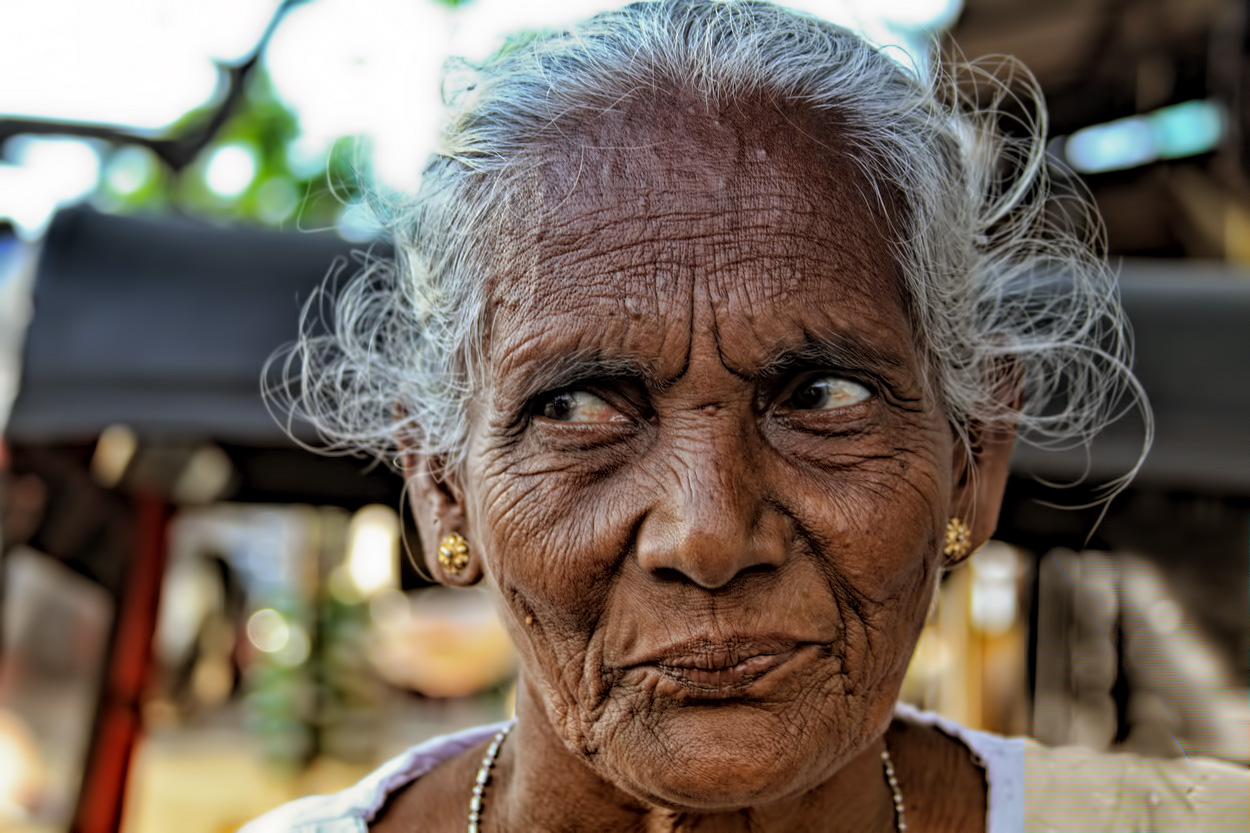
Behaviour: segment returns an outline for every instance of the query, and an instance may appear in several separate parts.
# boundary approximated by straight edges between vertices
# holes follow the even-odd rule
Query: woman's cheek
[[[628,550],[628,525],[612,523],[612,506],[604,506],[598,489],[585,487],[580,478],[552,472],[540,476],[501,478],[504,488],[486,492],[482,508],[483,532],[489,536],[488,567],[506,602],[520,610],[518,617],[540,617],[546,622],[567,629],[595,621],[611,585],[612,571],[619,562],[619,554]]]

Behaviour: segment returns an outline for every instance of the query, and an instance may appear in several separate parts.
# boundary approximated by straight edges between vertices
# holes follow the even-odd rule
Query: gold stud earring
[[[945,544],[943,550],[944,555],[953,561],[959,561],[966,557],[971,549],[971,531],[967,524],[959,517],[952,516],[947,523],[945,533]]]
[[[452,575],[459,575],[468,567],[470,560],[469,550],[467,540],[457,532],[450,532],[441,539],[437,553],[437,559],[442,568]]]

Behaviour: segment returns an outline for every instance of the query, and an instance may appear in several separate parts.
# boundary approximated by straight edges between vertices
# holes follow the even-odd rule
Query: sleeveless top
[[[964,745],[984,772],[987,790],[986,833],[1097,831],[1101,833],[1195,831],[1207,833],[1244,833],[1250,829],[1250,774],[1244,768],[1200,758],[1159,761],[1128,755],[1113,755],[1072,748],[1049,748],[1023,738],[1009,738],[969,729],[938,715],[899,703],[895,716],[909,723],[932,726]],[[351,787],[335,794],[304,797],[282,806],[244,826],[238,833],[363,833],[391,794],[448,760],[489,739],[504,723],[439,736],[406,750]]]

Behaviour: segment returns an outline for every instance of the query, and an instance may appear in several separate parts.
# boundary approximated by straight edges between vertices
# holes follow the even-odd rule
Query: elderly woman
[[[459,78],[441,148],[427,167],[420,191],[394,214],[398,267],[367,274],[337,300],[335,335],[302,344],[302,410],[338,445],[400,458],[430,571],[445,585],[488,584],[522,659],[515,721],[437,739],[405,753],[347,792],[295,802],[246,827],[246,831],[1018,831],[1024,815],[1024,741],[992,737],[895,705],[901,682],[941,576],[992,534],[1017,429],[1045,441],[1089,435],[1122,391],[1136,389],[1124,365],[1125,338],[1109,270],[1049,208],[1040,120],[1016,140],[996,133],[997,113],[953,82],[929,84],[839,27],[755,1],[658,0],[598,16],[568,33],[520,41]]]

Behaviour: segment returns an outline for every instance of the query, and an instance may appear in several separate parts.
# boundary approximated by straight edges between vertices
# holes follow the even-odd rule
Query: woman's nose
[[[651,510],[640,525],[636,542],[637,559],[646,572],[660,579],[687,580],[707,589],[722,588],[743,572],[756,568],[781,566],[789,549],[786,519],[764,501],[760,483],[761,471],[752,471],[751,457],[739,443],[722,437],[674,455],[666,460]]]

